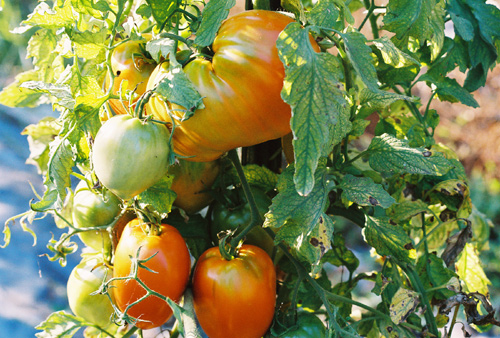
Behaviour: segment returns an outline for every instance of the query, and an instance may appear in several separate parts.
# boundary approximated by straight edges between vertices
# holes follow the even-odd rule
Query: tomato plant
[[[119,198],[110,193],[104,196],[88,187],[88,183],[82,179],[78,184],[75,190],[75,194],[73,200],[72,214],[73,224],[76,228],[99,227],[108,225],[114,221],[121,211]],[[84,244],[97,251],[103,250],[107,251],[111,251],[111,244],[110,235],[106,229],[95,230],[79,232],[78,235]]]
[[[236,234],[251,224],[251,215],[250,204],[243,198],[241,188],[234,193],[241,195],[239,197],[232,195],[229,203],[232,203],[236,205],[229,205],[220,201],[215,201],[212,206],[212,210],[210,228],[212,240],[217,244],[219,240],[219,233],[224,233],[230,230],[238,230]],[[255,245],[265,250],[271,256],[274,246],[273,240],[267,232],[259,226],[255,226],[245,237],[245,243]],[[264,192],[257,188],[253,188],[252,191],[258,210],[262,217],[268,210],[271,203],[271,198]]]
[[[129,115],[117,115],[106,121],[98,133],[94,142],[92,150],[92,161],[96,175],[102,184],[117,196],[126,200],[135,196],[151,186],[162,178],[167,172],[169,157],[169,148],[168,144],[169,134],[168,130],[165,126],[148,121],[143,121]]]
[[[212,46],[214,54],[211,61],[199,57],[185,66],[184,71],[204,100],[205,108],[198,111],[193,117],[178,124],[175,129],[173,145],[175,153],[185,156],[193,156],[188,160],[199,161],[214,160],[230,149],[252,145],[280,137],[290,132],[290,107],[281,100],[280,94],[284,77],[284,69],[275,46],[279,34],[293,20],[285,15],[268,11],[248,11],[233,16],[224,22],[220,28]],[[159,97],[150,99],[151,112],[158,118],[170,122],[169,112],[180,119],[184,112],[183,108],[173,104],[171,110],[167,111],[164,103]],[[147,88],[154,88],[169,69],[161,64],[152,74]]]
[[[232,337],[259,338],[268,330],[273,318],[276,299],[276,278],[274,266],[268,254],[263,250],[255,246],[243,244],[238,250],[237,256],[229,261],[222,257],[218,247],[211,248],[202,254],[198,260],[193,275],[193,305],[200,324],[209,337],[213,338]]]
[[[180,335],[197,337],[196,316],[209,336],[257,336],[288,332],[299,328],[293,321],[282,323],[280,319],[301,308],[320,314],[329,335],[363,337],[453,336],[457,321],[468,322],[467,330],[499,332],[488,272],[482,260],[496,229],[473,203],[468,171],[444,139],[436,101],[459,102],[471,109],[479,107],[473,93],[484,85],[500,54],[500,9],[487,0],[419,0],[282,1],[286,14],[272,0],[248,1],[235,7],[233,1],[112,1],[42,1],[15,31],[31,35],[26,51],[34,67],[15,76],[14,81],[0,92],[0,103],[21,108],[51,103],[54,115],[24,129],[30,143],[30,163],[36,164],[46,190],[29,203],[29,210],[6,221],[4,233],[8,243],[14,219],[28,232],[33,221],[50,214],[61,224],[70,224],[72,178],[97,177],[96,187],[105,197],[113,193],[121,200],[123,215],[139,216],[149,224],[123,229],[120,221],[107,227],[113,240],[108,256],[116,277],[101,291],[117,295],[118,321],[137,319],[140,328],[163,325],[173,309]],[[266,250],[285,255],[274,266],[266,259],[266,277],[279,270],[278,289],[250,272],[261,271],[246,252],[253,233],[265,232]],[[79,229],[61,226],[62,236],[47,241],[48,259],[65,264],[67,256],[79,250],[70,239]],[[73,316],[58,311],[37,327],[46,335],[58,336],[56,330],[87,325]],[[103,121],[100,116],[119,99],[116,110],[123,106],[135,109]],[[188,250],[197,262],[193,285],[194,301],[190,298]],[[210,281],[203,269],[213,262],[225,278]],[[172,268],[163,266],[159,258],[170,253],[178,259]],[[215,238],[216,232],[240,226],[232,237]],[[262,202],[254,188],[263,188],[273,199]],[[174,224],[183,237],[163,227],[152,225],[164,223]],[[218,240],[225,258],[220,257],[217,249],[201,254]],[[215,158],[232,166],[216,173]],[[165,246],[152,245],[168,238],[176,241]],[[129,337],[139,330],[136,326],[125,333]],[[119,292],[136,290],[134,297]],[[149,294],[145,301],[129,303]],[[176,287],[172,294],[161,288]],[[263,250],[251,249],[258,257]]]
[[[199,211],[208,205],[214,199],[209,190],[217,177],[220,170],[220,162],[216,160],[209,162],[195,162],[187,161],[179,158],[179,162],[169,167],[168,173],[175,176],[172,182],[171,188],[177,195],[173,204],[189,213],[194,213]]]
[[[172,316],[172,310],[166,300],[149,293],[136,279],[126,279],[133,271],[133,266],[137,268],[137,278],[149,289],[166,298],[167,297],[177,302],[182,297],[189,278],[191,262],[188,249],[184,240],[175,228],[164,223],[156,230],[151,227],[149,234],[145,232],[146,224],[136,218],[127,224],[122,234],[115,251],[113,277],[117,279],[112,282],[112,288],[113,296],[119,309],[123,312],[127,310],[128,315],[137,319],[136,326],[143,329],[158,327],[166,322]],[[146,295],[145,299],[139,300]]]
[[[69,305],[73,313],[91,323],[104,328],[112,324],[112,317],[114,310],[111,301],[107,295],[96,293],[107,277],[111,279],[112,270],[106,267],[103,263],[97,256],[84,257],[78,265],[74,267],[67,281],[67,293]]]
[[[326,338],[326,330],[325,326],[321,320],[315,315],[311,313],[305,312],[300,312],[298,315],[297,320],[294,326],[289,330],[279,336],[279,338],[305,338],[309,337]]]
[[[119,95],[121,99],[110,99],[108,102],[115,114],[125,114],[135,107],[131,107],[146,90],[148,79],[156,66],[156,62],[149,56],[145,49],[146,41],[151,39],[151,34],[143,35],[147,40],[131,40],[124,42],[114,49],[111,58],[111,70],[115,79],[112,79],[108,72],[106,79],[105,86],[108,89],[113,82],[111,93],[115,95]],[[127,91],[130,91],[131,99],[127,99]]]

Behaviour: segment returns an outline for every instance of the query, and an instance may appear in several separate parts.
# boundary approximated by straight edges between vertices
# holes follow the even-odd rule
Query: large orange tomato
[[[138,278],[150,289],[175,301],[179,301],[189,280],[190,268],[190,255],[184,240],[178,231],[174,227],[165,224],[161,225],[159,234],[147,234],[143,229],[147,226],[138,219],[134,219],[126,225],[119,241],[115,252],[113,277],[126,277],[131,273],[133,262],[130,257],[136,258],[139,250],[138,260],[150,259],[143,263],[147,269],[138,267]],[[127,314],[137,319],[136,326],[142,329],[147,329],[161,326],[170,318],[173,312],[167,302],[158,297],[151,295],[134,305],[128,310]],[[123,311],[131,304],[146,295],[146,291],[136,280],[130,279],[112,281],[113,296],[119,309]]]
[[[249,146],[280,137],[290,132],[291,108],[280,98],[285,74],[283,65],[279,57],[276,45],[277,38],[282,31],[293,19],[277,12],[258,10],[253,10],[240,13],[229,18],[221,25],[212,47],[214,54],[212,60],[198,58],[186,65],[184,71],[202,97],[205,108],[197,110],[191,118],[182,122],[175,118],[176,126],[173,137],[173,146],[176,153],[185,156],[194,156],[187,160],[196,161],[208,161],[216,159],[227,151],[238,147]],[[185,108],[163,101],[159,96],[153,96],[149,102],[149,110],[159,119],[173,123],[167,111],[166,106],[175,117],[182,118]],[[166,75],[168,68],[163,64],[158,66],[151,75],[147,89],[153,89]],[[317,47],[316,42],[310,41]]]
[[[231,260],[227,260],[222,257],[218,247],[211,248],[204,252],[198,260],[193,276],[193,303],[196,315],[202,328],[210,338],[259,338],[263,336],[270,326],[274,316],[276,297],[276,277],[274,265],[267,253],[256,246],[243,244],[239,250],[237,256]]]
[[[149,55],[145,49],[146,40],[131,40],[120,45],[114,49],[111,58],[111,68],[115,78],[113,84],[112,93],[116,95],[121,94],[121,99],[109,99],[109,103],[115,114],[123,114],[127,113],[127,108],[133,110],[133,107],[128,107],[129,103],[125,98],[126,91],[133,91],[132,99],[130,104],[135,103],[142,94],[146,91],[148,79],[155,68],[157,64]],[[111,80],[107,75],[105,85],[106,89],[109,88]],[[152,36],[147,33],[144,37],[149,40]]]

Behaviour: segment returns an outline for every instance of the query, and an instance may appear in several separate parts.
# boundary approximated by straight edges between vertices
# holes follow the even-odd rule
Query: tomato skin
[[[295,327],[283,334],[278,337],[281,338],[307,338],[311,337],[318,338],[326,338],[326,328],[322,321],[315,315],[311,313],[305,312],[299,313]]]
[[[89,188],[86,182],[82,180],[78,184],[75,190],[72,212],[73,225],[77,228],[93,227],[98,226],[104,226],[112,223],[121,211],[120,205],[120,201],[115,195],[108,193],[105,197]],[[108,252],[111,248],[111,241],[109,233],[105,230],[98,231],[89,231],[77,233],[84,244],[97,251],[103,251]]]
[[[90,295],[99,289],[105,277],[110,278],[112,274],[110,270],[104,265],[98,265],[99,260],[95,258],[87,259],[84,258],[72,271],[67,282],[67,293],[69,305],[73,313],[89,322],[104,328],[111,324],[111,317],[114,312],[111,302],[107,295],[98,294]]]
[[[168,167],[169,148],[168,144],[170,133],[165,126],[151,121],[145,122],[137,118],[126,115],[116,115],[104,123],[98,132],[94,141],[92,152],[92,160],[96,174],[102,184],[117,196],[125,200],[129,199],[147,189],[159,180],[166,174]]]
[[[211,248],[204,252],[198,260],[193,276],[193,303],[196,315],[202,328],[210,338],[230,338],[234,337],[249,338],[260,338],[268,329],[273,319],[276,299],[276,278],[274,266],[268,254],[263,250],[255,246],[243,244],[239,250],[239,256],[227,262],[221,255],[218,247]]]
[[[115,77],[111,94],[118,95],[120,90],[135,90],[134,98],[132,103],[136,102],[141,95],[146,91],[148,79],[155,68],[157,64],[145,52],[145,47],[146,41],[130,40],[120,45],[114,49],[111,58],[111,69]],[[108,103],[116,114],[127,114],[127,110],[123,107],[129,105],[127,100],[122,102],[118,99],[110,99]],[[108,89],[110,85],[111,79],[108,73],[105,83],[105,88]],[[148,40],[152,39],[150,34],[143,35]],[[127,84],[121,87],[122,81],[127,81]],[[125,93],[121,92],[123,99],[125,99]]]
[[[220,28],[213,44],[212,48],[215,53],[212,60],[196,59],[186,65],[184,71],[202,97],[205,108],[196,111],[190,119],[182,122],[174,121],[177,125],[173,137],[173,147],[177,154],[194,157],[187,159],[193,161],[209,161],[217,158],[227,151],[238,147],[249,146],[280,137],[290,132],[291,108],[281,98],[281,91],[285,74],[284,67],[279,58],[276,42],[280,33],[293,19],[277,12],[258,10],[251,10],[234,15],[225,21]],[[173,123],[165,108],[165,102],[157,97],[152,97],[149,103],[149,108],[156,118]],[[147,89],[151,89],[165,76],[166,66],[159,65],[150,78]],[[183,117],[182,107],[170,103],[174,116]]]
[[[239,229],[238,234],[251,223],[251,213],[250,204],[244,200],[242,204],[236,205],[235,207],[227,206],[218,201],[213,202],[210,228],[212,240],[218,244],[218,233],[222,231]],[[255,245],[265,250],[271,256],[274,246],[274,241],[261,226],[255,226],[246,236],[245,243]],[[268,210],[272,202],[271,198],[268,197],[266,193],[261,190],[256,188],[252,188],[252,193],[260,214],[263,216]]]
[[[220,163],[218,160],[207,162],[191,162],[180,158],[177,163],[169,167],[168,173],[175,176],[173,180],[171,188],[178,195],[173,204],[174,205],[184,210],[189,214],[196,213],[205,207],[213,200],[213,196],[207,191],[212,186],[220,171]]]
[[[129,256],[136,257],[140,247],[139,259],[143,260],[156,255],[143,264],[157,273],[153,273],[142,268],[138,268],[138,277],[151,289],[177,302],[183,294],[189,278],[191,263],[189,252],[183,238],[175,228],[166,224],[161,224],[161,235],[146,235],[141,226],[146,226],[138,219],[134,219],[126,225],[119,241],[115,252],[114,269],[113,277],[127,277],[131,272],[132,261]],[[172,310],[166,301],[154,296],[149,296],[144,300],[131,307],[127,312],[130,316],[140,319],[135,325],[142,329],[150,329],[164,324],[172,315]],[[117,306],[122,312],[130,304],[136,301],[147,293],[137,281],[131,279],[113,281],[113,295]]]

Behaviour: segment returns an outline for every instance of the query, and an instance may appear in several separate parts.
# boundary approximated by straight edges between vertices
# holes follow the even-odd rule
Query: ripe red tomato
[[[144,265],[153,272],[143,268],[138,268],[138,277],[150,289],[177,302],[183,294],[189,278],[191,262],[189,252],[183,238],[175,228],[166,224],[161,225],[159,235],[147,235],[143,229],[146,225],[138,219],[134,219],[126,225],[119,241],[115,252],[113,277],[126,277],[131,273],[132,263],[131,257],[135,258],[140,248],[138,259],[143,260],[150,258]],[[131,316],[139,320],[135,325],[142,329],[148,329],[160,326],[170,318],[173,312],[167,302],[155,296],[150,295],[144,300],[132,306],[127,313]],[[131,304],[146,295],[146,291],[135,279],[113,281],[113,294],[117,307],[123,312],[129,304]]]
[[[196,315],[202,328],[210,338],[230,338],[234,337],[247,338],[261,338],[268,329],[273,319],[276,299],[276,276],[274,266],[268,254],[263,250],[255,246],[243,244],[239,250],[237,257],[229,261],[224,259],[221,255],[218,247],[210,248],[201,255],[197,262],[193,276],[193,302]]]
[[[145,122],[129,115],[116,115],[104,123],[97,133],[92,150],[92,161],[96,175],[102,184],[117,196],[125,200],[129,199],[145,190],[161,179],[167,173],[170,151],[168,143],[170,134],[166,126],[151,121]]]
[[[105,197],[89,188],[86,182],[83,180],[76,186],[73,202],[72,213],[73,225],[77,228],[104,226],[112,223],[121,211],[120,205],[120,201],[115,195],[108,193]],[[77,233],[84,244],[99,252],[103,250],[106,252],[111,249],[111,242],[110,235],[105,229],[98,231],[88,231]]]
[[[126,99],[124,91],[134,91],[133,98],[130,103],[136,102],[141,95],[146,91],[148,79],[155,68],[157,64],[149,55],[145,50],[146,40],[136,41],[131,40],[120,45],[114,49],[111,58],[111,69],[115,77],[113,84],[112,93],[118,96],[121,88],[121,96],[122,100],[118,99],[111,99],[108,101],[113,110],[117,114],[126,114],[129,103]],[[106,89],[110,87],[111,79],[108,74],[105,84]],[[150,34],[143,35],[148,40],[152,38]]]
[[[229,18],[221,25],[212,47],[214,54],[211,61],[201,58],[196,59],[185,66],[184,71],[203,98],[205,108],[196,111],[193,117],[183,122],[175,121],[177,125],[173,137],[173,148],[177,154],[194,157],[187,159],[191,161],[210,161],[218,158],[227,151],[238,147],[254,145],[272,139],[278,138],[290,132],[291,109],[281,98],[281,91],[285,74],[283,65],[279,58],[276,43],[279,34],[293,19],[277,12],[258,10],[253,10],[240,13]],[[166,103],[158,97],[152,97],[149,102],[149,109],[156,118],[173,123],[165,107]],[[147,89],[152,89],[165,75],[167,67],[159,65],[151,75]],[[180,118],[183,116],[183,108],[170,103],[170,113]],[[311,40],[317,50],[317,44]]]
[[[171,188],[177,195],[176,199],[173,204],[178,207],[184,210],[189,214],[196,213],[208,205],[214,199],[208,190],[210,189],[218,175],[220,170],[220,163],[218,160],[207,162],[190,162],[180,158],[177,163],[168,168],[168,173],[175,176],[173,180]]]
[[[112,273],[108,268],[99,261],[98,256],[88,258],[84,258],[72,271],[67,282],[67,293],[69,305],[73,313],[91,323],[99,326],[105,328],[112,323],[111,317],[114,312],[111,302],[107,295],[99,294],[92,295],[93,292],[98,291],[105,277],[110,278]]]

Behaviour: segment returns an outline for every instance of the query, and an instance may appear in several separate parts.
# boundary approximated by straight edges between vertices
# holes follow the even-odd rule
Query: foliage
[[[128,41],[142,41],[155,62],[163,61],[164,78],[136,102],[122,101],[130,113],[151,123],[160,123],[142,115],[149,98],[158,96],[185,108],[185,119],[204,109],[203,101],[182,68],[196,57],[211,58],[213,40],[236,1],[223,0],[204,3],[187,0],[133,0],[94,1],[61,0],[41,2],[15,31],[31,35],[25,48],[34,68],[17,75],[15,81],[0,91],[0,103],[8,106],[29,107],[50,103],[59,116],[25,128],[32,150],[30,160],[44,177],[45,193],[30,204],[30,210],[5,222],[5,246],[10,241],[10,225],[19,218],[24,230],[34,234],[29,225],[40,215],[54,214],[58,226],[69,229],[59,240],[53,238],[48,245],[55,259],[64,264],[65,256],[77,251],[70,237],[83,231],[106,230],[115,247],[122,229],[123,217],[132,213],[149,223],[170,222],[185,239],[195,260],[209,247],[219,245],[224,257],[237,254],[238,244],[253,227],[262,225],[274,239],[274,259],[278,272],[277,307],[270,332],[282,332],[295,325],[296,308],[325,315],[329,336],[374,337],[451,336],[459,310],[476,330],[485,331],[499,325],[488,294],[491,283],[480,255],[489,248],[491,221],[477,210],[471,200],[472,189],[464,169],[453,150],[434,140],[440,112],[429,108],[435,99],[477,107],[473,92],[484,85],[490,70],[500,58],[500,9],[482,0],[391,0],[385,5],[378,5],[372,0],[283,1],[281,5],[296,16],[275,41],[285,72],[281,98],[292,108],[290,121],[294,159],[287,167],[271,165],[271,156],[263,163],[241,163],[236,151],[231,149],[221,160],[226,165],[212,187],[206,188],[218,201],[235,197],[233,189],[243,189],[253,217],[243,231],[222,238],[222,246],[210,237],[211,206],[201,214],[189,215],[173,206],[175,193],[171,191],[172,176],[168,175],[138,195],[123,201],[123,211],[109,226],[77,228],[71,222],[71,175],[90,181],[104,197],[111,192],[101,185],[92,164],[93,141],[104,122],[103,115],[113,115],[108,101],[133,96],[133,89],[117,95],[112,84],[103,90],[104,79],[117,80],[111,68],[112,51]],[[57,311],[38,327],[40,337],[70,337],[81,327],[90,326],[84,319]],[[197,335],[189,289],[182,307],[163,295],[159,296],[171,306],[182,332]],[[258,211],[250,186],[263,188],[274,198],[264,217]],[[364,271],[354,250],[360,240],[371,249],[375,271]],[[355,298],[361,282],[372,283],[370,305]],[[428,103],[413,94],[416,83],[426,85],[433,91]],[[246,7],[277,9],[273,1],[248,1]],[[139,261],[123,279],[136,279],[148,258]],[[335,283],[329,274],[333,266],[350,272]],[[115,307],[117,324],[134,321]],[[361,237],[351,243],[351,227],[362,227]],[[449,75],[456,69],[466,75],[462,84]],[[112,334],[94,325],[86,334]],[[98,292],[107,294],[111,282],[104,282]],[[354,18],[359,8],[366,11],[360,22]],[[336,227],[347,219],[352,222],[340,232]],[[321,47],[320,53],[311,46],[311,35]],[[136,327],[125,333],[119,330],[116,336],[135,334]],[[446,33],[445,24],[453,26],[453,34]],[[259,144],[245,149],[257,153]],[[353,305],[363,309],[361,315],[353,311]],[[157,293],[141,283],[148,293]]]

